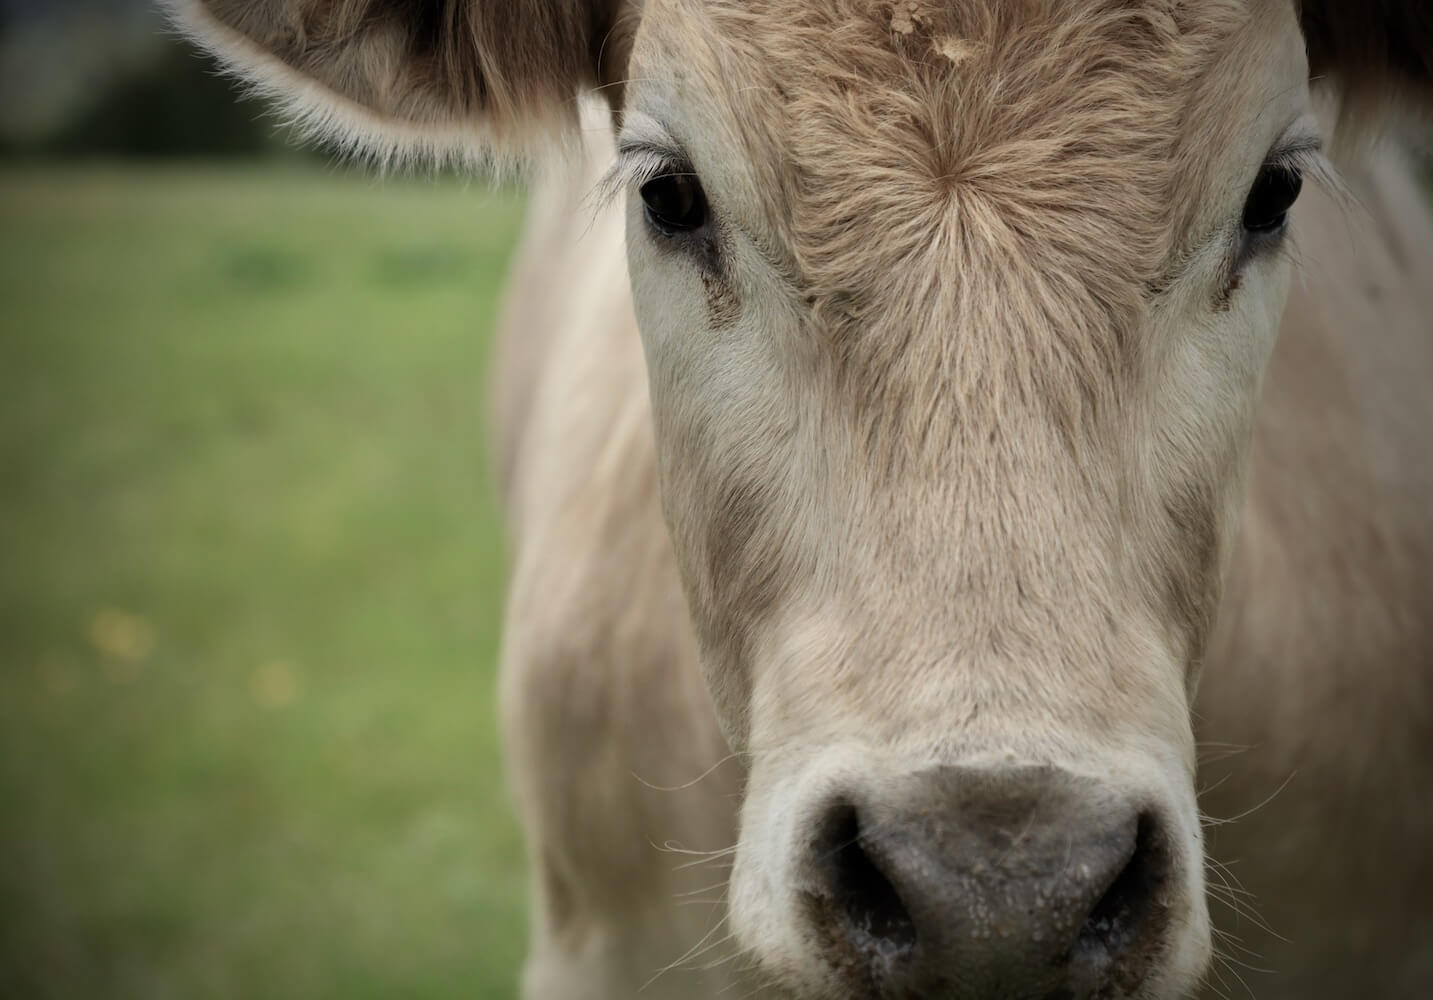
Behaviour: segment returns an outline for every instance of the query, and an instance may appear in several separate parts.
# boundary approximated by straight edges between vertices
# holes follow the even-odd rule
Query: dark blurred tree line
[[[101,153],[146,156],[258,153],[271,145],[273,127],[260,118],[265,108],[256,101],[238,101],[232,80],[218,75],[215,65],[174,41],[164,45],[154,62],[99,98],[55,135],[52,148],[58,153]]]
[[[0,153],[8,156],[193,157],[294,153],[272,113],[262,100],[241,99],[241,86],[220,72],[216,63],[173,32],[149,0],[0,0],[0,93],[5,106],[0,121]]]
[[[232,155],[251,155],[272,150],[276,142],[273,125],[263,119],[265,108],[259,101],[240,101],[231,80],[218,74],[212,61],[198,57],[180,42],[167,42],[152,62],[100,93],[50,133],[10,143],[7,152],[73,156],[162,157]]]

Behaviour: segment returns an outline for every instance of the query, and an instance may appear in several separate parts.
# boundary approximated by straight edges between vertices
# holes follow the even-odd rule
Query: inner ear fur
[[[1346,107],[1380,108],[1399,103],[1427,114],[1433,113],[1433,0],[1300,0],[1300,18],[1307,45],[1312,78],[1329,78],[1342,95]]]
[[[578,94],[597,85],[618,103],[635,21],[634,0],[168,0],[181,28],[262,94],[278,98],[299,125],[341,146],[386,160],[395,158],[474,159],[532,155],[572,129],[577,120]]]

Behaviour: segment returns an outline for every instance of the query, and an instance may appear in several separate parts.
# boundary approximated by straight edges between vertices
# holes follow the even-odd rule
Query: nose
[[[853,995],[894,1000],[911,998],[1072,1000],[1135,993],[1159,956],[1169,919],[1168,885],[1171,853],[1152,811],[1143,810],[1101,783],[1051,766],[995,768],[934,767],[865,797],[844,796],[831,803],[818,822],[808,857],[806,903],[828,967]]]

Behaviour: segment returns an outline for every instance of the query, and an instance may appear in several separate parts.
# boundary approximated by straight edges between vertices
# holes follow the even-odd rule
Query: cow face
[[[1291,210],[1320,143],[1307,109],[1307,64],[1293,11],[1284,5],[1048,3],[651,3],[636,37],[615,182],[629,189],[627,238],[632,288],[648,362],[664,502],[719,719],[752,766],[731,890],[733,930],[764,966],[803,995],[1079,995],[1173,995],[1191,986],[1209,954],[1189,704],[1234,533],[1255,395],[1286,295]]]

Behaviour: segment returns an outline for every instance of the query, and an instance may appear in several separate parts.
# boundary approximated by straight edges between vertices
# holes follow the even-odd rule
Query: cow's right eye
[[[700,182],[693,172],[662,174],[643,184],[640,191],[648,221],[656,229],[666,235],[674,235],[693,231],[706,224],[708,212],[705,196]]]

